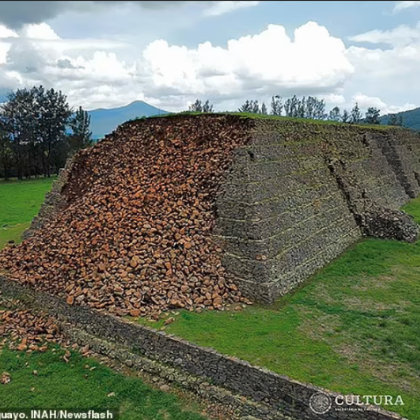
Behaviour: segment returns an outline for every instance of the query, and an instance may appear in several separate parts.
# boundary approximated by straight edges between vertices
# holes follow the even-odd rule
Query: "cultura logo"
[[[377,407],[381,406],[398,405],[404,405],[404,403],[401,396],[394,397],[389,395],[339,395],[333,398],[326,394],[321,392],[319,392],[312,395],[309,400],[309,408],[316,414],[324,414],[331,410],[334,402],[334,411],[364,411],[368,409],[368,406],[372,407],[372,405]]]
[[[332,402],[331,398],[327,395],[323,393],[319,392],[320,393],[316,393],[311,396],[309,401],[309,405],[312,411],[317,414],[324,414],[328,412],[331,408],[332,404]]]

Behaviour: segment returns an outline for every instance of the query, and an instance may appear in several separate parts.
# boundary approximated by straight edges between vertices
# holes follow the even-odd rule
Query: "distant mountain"
[[[136,101],[124,107],[108,109],[99,109],[88,111],[91,117],[91,123],[90,128],[92,132],[92,136],[95,140],[103,138],[107,134],[111,133],[117,126],[131,119],[144,116],[148,117],[150,116],[169,113],[168,112],[157,108],[142,101]]]
[[[397,116],[401,115],[403,120],[403,126],[409,128],[413,130],[420,131],[420,108],[416,108],[414,109],[398,113],[396,113]],[[389,119],[389,115],[385,115],[381,117],[381,124],[388,124]]]

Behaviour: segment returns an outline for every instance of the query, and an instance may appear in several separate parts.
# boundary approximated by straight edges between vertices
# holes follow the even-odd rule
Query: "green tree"
[[[343,113],[341,119],[342,122],[345,123],[349,123],[350,121],[350,113],[345,109],[344,108]]]
[[[320,100],[316,98],[313,98],[314,104],[313,119],[319,119],[317,120],[325,119],[327,116],[326,112],[325,114],[325,109],[326,105],[324,99]]]
[[[261,106],[261,114],[267,115],[268,111],[267,113],[267,108],[264,102],[263,102]]]
[[[28,89],[24,88],[7,94],[7,102],[2,105],[0,112],[0,129],[10,136],[12,149],[15,163],[17,178],[22,179],[24,175],[28,173],[28,166],[29,158],[27,153],[28,145],[33,144],[38,141],[37,132],[36,88]]]
[[[380,110],[377,108],[373,107],[369,107],[367,110],[365,117],[365,122],[368,124],[380,124]]]
[[[189,111],[196,112],[213,112],[213,106],[208,100],[203,104],[201,100],[197,99],[193,104],[189,106]]]
[[[260,108],[258,101],[259,100],[248,100],[237,110],[240,112],[245,112],[257,114],[261,113]]]
[[[209,100],[205,100],[207,101],[203,104],[202,111],[203,112],[204,112],[208,113],[213,112],[213,104],[210,104]]]
[[[92,132],[90,130],[90,124],[91,118],[88,112],[86,111],[80,106],[70,119],[69,123],[72,133],[69,137],[69,146],[71,151],[75,151],[91,146],[93,143],[91,136],[92,136]]]
[[[271,115],[280,116],[282,115],[283,105],[281,96],[277,95],[275,96],[273,96],[271,100],[271,111],[270,113]]]
[[[246,100],[246,102],[240,107],[238,109],[239,112],[252,112],[252,101]]]
[[[52,89],[46,90],[42,86],[30,88],[20,89],[9,94],[6,103],[0,108],[0,129],[9,135],[14,159],[14,165],[18,179],[41,173],[49,177],[52,164],[51,158],[55,148],[60,143],[65,142],[65,131],[71,113],[65,95]]]
[[[2,174],[6,180],[11,176],[11,172],[13,167],[13,154],[11,140],[10,136],[5,131],[0,131],[0,178]]]
[[[258,100],[254,100],[256,101],[251,101],[252,111],[250,112],[257,114],[261,113],[260,112],[260,110]]]
[[[358,104],[357,102],[350,113],[350,123],[355,124],[359,123],[361,121],[362,117]]]
[[[286,116],[291,117],[296,117],[298,116],[300,100],[298,99],[296,95],[292,97],[287,99],[284,104],[284,108]]]
[[[338,122],[342,121],[342,118],[340,108],[337,106],[335,106],[335,107],[331,109],[329,113],[328,118],[330,121],[334,121]]]
[[[399,125],[398,124],[398,116],[395,114],[390,114],[388,120],[388,125],[395,126]]]
[[[189,111],[196,112],[203,112],[203,108],[201,100],[197,99],[193,104],[189,106]]]
[[[41,85],[36,91],[36,100],[35,109],[38,115],[37,124],[41,144],[44,157],[44,175],[49,177],[51,174],[51,160],[54,149],[62,142],[66,141],[66,129],[72,113],[67,101],[67,97],[60,92],[62,91],[56,91],[52,88],[46,91]]]

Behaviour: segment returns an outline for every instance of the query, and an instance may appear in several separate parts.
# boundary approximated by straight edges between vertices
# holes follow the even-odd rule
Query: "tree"
[[[295,114],[294,116],[298,118],[305,118],[306,116],[306,98],[304,97],[296,102]]]
[[[388,125],[395,126],[399,125],[398,124],[398,116],[395,114],[390,114],[389,117],[388,121]]]
[[[8,101],[0,108],[0,129],[9,136],[16,174],[19,179],[42,173],[49,177],[52,164],[51,158],[55,148],[61,143],[65,143],[65,131],[71,112],[64,95],[52,89],[46,90],[42,86],[30,88],[20,89],[7,95]]]
[[[73,133],[69,137],[69,145],[71,150],[75,151],[91,146],[93,142],[91,137],[92,133],[90,130],[90,124],[91,118],[87,111],[86,111],[80,106],[73,116],[70,118],[69,125]]]
[[[377,108],[373,107],[369,107],[367,110],[365,117],[365,122],[368,124],[380,124],[380,120],[379,118],[380,114],[380,110]]]
[[[252,108],[252,104],[250,103],[253,101],[246,100],[246,102],[239,108],[238,109],[239,112],[251,112]]]
[[[38,114],[37,126],[43,153],[45,157],[44,164],[44,175],[49,177],[51,173],[51,159],[54,148],[61,142],[65,141],[66,126],[72,113],[68,104],[66,96],[61,93],[51,89],[45,91],[41,85],[36,91],[36,100],[35,109]]]
[[[203,105],[201,101],[202,100],[197,99],[194,104],[190,105],[189,107],[189,111],[196,112],[213,112],[213,106],[207,99],[206,101]]]
[[[260,109],[259,107],[258,100],[248,100],[237,110],[240,112],[244,112],[253,113],[257,114],[260,113]]]
[[[13,165],[13,153],[12,149],[10,136],[4,131],[0,131],[0,178],[2,174],[6,180],[11,176],[11,172]]]
[[[283,106],[282,99],[279,95],[275,95],[277,96],[273,96],[271,102],[271,115],[280,116],[282,115]]]
[[[206,99],[206,101],[203,106],[202,111],[208,113],[213,112],[213,104],[210,104],[208,99],[207,101]]]
[[[263,102],[261,106],[261,114],[267,115],[268,111],[267,113],[267,108],[264,102]]]
[[[189,111],[196,112],[203,112],[203,108],[202,105],[201,100],[197,99],[194,104],[190,105],[189,107]]]
[[[292,98],[289,98],[285,101],[284,108],[286,116],[291,117],[297,117],[298,115],[298,110],[300,102],[300,101],[295,94]]]
[[[344,108],[343,113],[341,119],[342,122],[345,123],[349,123],[350,121],[350,116],[349,112],[345,109]]]
[[[252,105],[252,111],[250,112],[257,114],[261,113],[260,112],[259,103],[258,105],[258,100],[254,100],[256,101],[251,101]]]
[[[2,105],[0,116],[0,129],[4,132],[9,134],[16,167],[16,174],[19,179],[23,179],[25,168],[27,173],[29,159],[25,151],[28,147],[28,145],[37,141],[36,133],[37,129],[36,125],[37,121],[37,112],[35,108],[36,98],[36,88],[30,89],[19,89],[15,92],[12,92],[7,95],[7,102]]]
[[[389,114],[388,125],[397,126],[403,126],[403,118],[402,114]]]
[[[331,109],[328,116],[328,120],[333,121],[339,122],[343,120],[342,119],[340,109],[338,106],[335,106],[335,107]]]
[[[325,102],[322,98],[322,100],[316,99],[318,98],[313,98],[314,104],[313,119],[324,119],[328,116],[327,115],[325,112]]]
[[[358,103],[356,103],[351,112],[350,117],[350,123],[355,124],[359,123],[361,121],[362,117],[360,110],[358,106]]]

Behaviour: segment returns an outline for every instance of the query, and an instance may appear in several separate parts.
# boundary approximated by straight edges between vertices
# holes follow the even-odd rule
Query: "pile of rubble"
[[[233,158],[233,150],[247,142],[247,125],[236,117],[211,115],[155,118],[127,123],[92,148],[79,152],[74,161],[68,182],[62,192],[67,203],[66,208],[21,244],[6,247],[0,255],[0,268],[8,277],[21,283],[63,297],[69,304],[86,305],[122,316],[126,315],[159,317],[160,312],[173,308],[195,309],[200,308],[218,309],[229,303],[247,302],[221,264],[222,249],[211,240],[210,233],[215,223],[215,203],[220,185]]]

